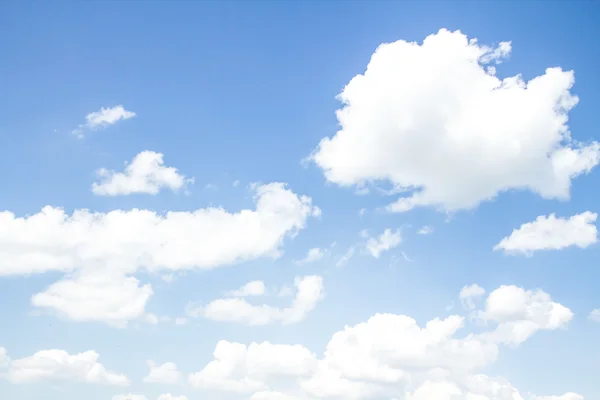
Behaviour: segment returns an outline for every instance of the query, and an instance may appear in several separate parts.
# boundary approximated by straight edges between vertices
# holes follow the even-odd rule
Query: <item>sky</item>
[[[0,398],[10,400],[315,400],[600,400],[600,308],[597,223],[600,134],[595,121],[600,100],[600,55],[595,53],[600,3],[579,1],[465,2],[391,1],[101,1],[4,1],[0,6],[0,181]]]

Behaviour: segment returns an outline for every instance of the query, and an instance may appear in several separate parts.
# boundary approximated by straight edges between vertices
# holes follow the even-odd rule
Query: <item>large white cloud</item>
[[[186,184],[193,183],[194,178],[187,178],[179,172],[177,168],[165,166],[162,153],[147,150],[141,152],[135,156],[129,164],[126,164],[124,171],[120,172],[113,171],[102,168],[96,172],[101,180],[92,184],[92,192],[97,195],[102,196],[112,196],[127,195],[141,193],[155,195],[162,189],[169,189],[176,192],[184,188]]]
[[[39,213],[20,218],[8,211],[0,212],[0,252],[4,255],[0,260],[0,275],[21,275],[51,271],[69,271],[84,267],[109,267],[125,272],[132,273],[141,268],[151,271],[190,269],[209,269],[240,261],[271,256],[278,257],[283,239],[303,228],[308,217],[318,212],[317,208],[312,206],[310,197],[296,195],[279,182],[255,187],[256,209],[231,213],[221,208],[205,208],[190,212],[169,212],[163,215],[149,210],[112,211],[107,213],[94,213],[84,209],[76,210],[69,216],[63,209],[47,206]]]
[[[558,250],[573,246],[581,248],[586,248],[598,241],[598,235],[595,223],[598,214],[587,211],[586,212],[572,216],[568,218],[557,218],[554,213],[547,216],[538,216],[535,221],[522,224],[518,229],[513,230],[510,236],[503,238],[494,248],[494,250],[502,250],[506,253],[511,254],[531,254],[536,251],[545,250]]]
[[[519,75],[501,79],[495,75],[495,69],[485,65],[499,61],[510,53],[511,43],[503,42],[496,49],[482,45],[458,31],[452,32],[443,29],[424,40],[422,44],[401,40],[380,45],[372,56],[365,72],[354,77],[338,96],[344,107],[336,112],[341,129],[332,138],[323,138],[310,157],[323,171],[327,180],[343,186],[363,187],[370,182],[387,181],[394,186],[393,192],[411,191],[389,206],[390,211],[405,211],[418,206],[432,206],[449,211],[472,208],[504,191],[515,189],[528,190],[548,199],[569,199],[571,181],[574,177],[590,171],[600,160],[600,145],[594,141],[585,145],[571,140],[568,125],[568,113],[579,101],[571,92],[575,73],[557,68],[547,68],[545,73],[526,82]]]
[[[287,307],[277,307],[265,304],[259,305],[253,305],[243,298],[235,297],[214,300],[203,306],[190,306],[187,311],[190,316],[197,317],[202,316],[212,320],[240,323],[250,325],[264,325],[277,323],[286,324],[293,324],[302,321],[313,310],[324,295],[322,277],[317,276],[296,277],[294,284],[297,290],[291,305]]]
[[[566,307],[552,302],[547,294],[503,285],[489,294],[483,310],[479,310],[484,320],[498,325],[486,328],[483,333],[473,333],[463,317],[457,315],[434,319],[421,326],[412,318],[406,315],[376,314],[363,323],[346,327],[332,335],[321,358],[301,345],[254,343],[249,345],[220,341],[216,347],[213,360],[202,370],[189,376],[189,382],[196,387],[237,393],[239,397],[253,400],[306,399],[356,399],[439,400],[525,400],[519,391],[503,378],[487,376],[481,372],[496,360],[503,344],[517,346],[532,335],[521,335],[521,325],[531,323],[539,329],[553,330],[565,326],[573,315]],[[473,285],[462,293],[481,296],[485,290]],[[581,400],[568,394],[548,399]],[[506,335],[506,327],[514,328],[517,334]]]
[[[7,375],[9,382],[21,384],[42,381],[70,381],[94,384],[121,386],[127,386],[130,382],[126,376],[106,369],[103,365],[98,362],[99,356],[94,350],[71,355],[65,351],[53,349],[40,351],[31,356],[11,361]]]

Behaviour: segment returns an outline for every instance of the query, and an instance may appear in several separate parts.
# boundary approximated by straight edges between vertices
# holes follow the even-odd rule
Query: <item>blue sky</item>
[[[0,348],[6,348],[5,364],[0,351],[0,397],[8,399],[91,399],[141,400],[128,394],[163,400],[224,399],[325,399],[324,364],[350,384],[363,384],[376,394],[349,389],[336,397],[419,400],[519,400],[505,393],[478,392],[467,383],[477,373],[506,378],[523,399],[571,400],[600,398],[596,377],[600,364],[600,327],[592,313],[599,306],[595,218],[569,218],[598,211],[598,134],[595,122],[600,95],[600,59],[594,52],[600,6],[592,2],[276,2],[88,2],[6,2],[0,6],[0,147],[1,209],[0,241]],[[437,343],[420,356],[436,360],[427,373],[411,364],[396,346],[407,342],[397,324],[401,315],[411,316],[421,328],[432,319],[463,316],[463,326],[443,339],[459,347],[470,332],[481,345],[500,351],[480,367],[465,372]],[[230,377],[206,369],[218,342],[298,344],[314,354],[314,366],[276,378],[245,359]],[[376,313],[388,313],[386,322],[356,334],[361,344],[388,342],[386,349],[362,355],[376,366],[389,365],[411,375],[410,385],[402,379],[379,387],[383,376],[345,370],[323,354],[334,333],[367,322]],[[62,208],[67,215],[83,208],[100,214],[72,231],[73,218],[62,224],[50,219],[27,220],[47,206]],[[485,85],[520,74],[525,83],[554,67],[562,68],[538,90],[503,86],[506,99]],[[181,377],[177,383],[147,383],[147,361],[176,364]],[[114,376],[80,372],[96,361],[75,362],[70,357],[93,349],[104,368],[128,379],[129,386],[115,384]],[[399,213],[385,207],[410,194],[399,186],[432,194]],[[382,43],[422,41],[436,34],[428,53],[389,46],[371,58]],[[265,295],[234,297],[227,294],[252,281],[264,281]],[[498,327],[535,327],[521,343],[508,334],[486,335]],[[305,368],[279,364],[267,348],[252,353],[276,370]],[[582,150],[575,163],[565,166],[554,152],[564,148]],[[105,212],[134,209],[149,211],[138,219],[115,215],[108,223]],[[314,277],[305,297],[295,297],[295,278]],[[345,124],[336,119],[342,90],[351,105]],[[223,214],[208,214],[191,223],[190,211],[222,206]],[[460,298],[461,288],[475,283],[486,292]],[[255,382],[257,388],[231,393],[234,381]],[[482,52],[471,64],[453,48]],[[312,262],[300,262],[310,249],[320,249],[323,257]],[[179,219],[157,227],[168,211],[184,212]],[[552,139],[563,135],[558,124],[568,125],[573,142]],[[555,106],[573,94],[580,100],[562,110]],[[440,381],[458,389],[454,397],[445,397]],[[348,86],[355,75],[364,74],[371,59],[367,80]],[[138,279],[128,298],[124,279]],[[554,212],[557,218],[522,227]],[[511,249],[492,249],[506,237]],[[462,34],[478,43],[461,47]],[[152,295],[144,300],[143,285],[151,285]],[[94,182],[105,188],[104,195],[91,189]],[[429,235],[417,233],[424,225],[434,229]],[[244,302],[274,308],[248,309]],[[329,148],[320,145],[322,138],[333,138]],[[340,259],[352,249],[353,254],[343,266]],[[250,313],[263,322],[249,324]],[[471,353],[456,356],[466,364]],[[551,304],[569,308],[572,316]],[[292,295],[277,295],[285,287]]]

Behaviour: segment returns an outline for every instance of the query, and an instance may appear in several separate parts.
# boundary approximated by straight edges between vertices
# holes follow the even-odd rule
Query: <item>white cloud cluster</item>
[[[479,334],[469,333],[459,337],[459,332],[466,328],[464,317],[456,315],[431,320],[422,327],[412,318],[406,315],[376,314],[366,321],[334,333],[320,358],[302,345],[259,343],[244,344],[220,341],[214,350],[214,359],[199,372],[190,374],[188,380],[194,387],[234,393],[252,399],[373,399],[388,398],[407,400],[524,400],[519,391],[502,378],[485,376],[481,371],[496,361],[503,344],[518,345],[530,337],[534,330],[553,330],[565,326],[573,315],[566,307],[552,301],[548,295],[540,291],[528,291],[515,287],[503,286],[491,292],[480,313],[487,321],[498,324],[495,328]],[[474,285],[461,291],[470,297],[481,295],[482,288]],[[571,394],[565,394],[564,399],[571,400]]]
[[[367,240],[366,247],[367,251],[375,258],[379,258],[382,253],[390,250],[396,247],[401,243],[402,239],[401,235],[400,230],[393,231],[390,229],[385,229],[384,232],[377,237],[372,237]]]
[[[176,363],[168,362],[159,365],[150,359],[147,363],[149,368],[149,372],[147,376],[143,378],[143,381],[147,383],[153,383],[166,384],[171,385],[179,383],[181,379],[181,374],[177,367]]]
[[[380,45],[372,56],[365,73],[354,76],[338,96],[344,107],[336,112],[341,129],[332,138],[323,138],[310,157],[323,171],[327,180],[342,186],[362,187],[370,182],[387,181],[395,187],[395,192],[411,192],[388,206],[389,211],[401,212],[420,206],[431,206],[448,211],[473,208],[507,190],[528,190],[548,199],[569,199],[572,179],[591,170],[600,161],[600,143],[581,144],[571,139],[568,124],[568,113],[579,101],[571,92],[574,81],[574,72],[550,67],[544,73],[526,82],[519,75],[501,79],[495,75],[495,68],[485,69],[486,65],[509,55],[511,45],[502,42],[496,49],[484,46],[458,31],[452,32],[443,29],[429,36],[420,44],[401,40]]]
[[[97,172],[102,181],[92,183],[92,191],[95,195],[104,196],[115,196],[135,194],[144,194],[157,195],[161,189],[169,189],[175,192],[179,191],[189,183],[194,183],[194,178],[187,178],[179,172],[177,168],[165,166],[162,153],[147,150],[141,152],[134,157],[130,163],[126,165],[123,172],[110,171],[104,168],[99,169]]]
[[[586,248],[598,241],[598,233],[595,223],[597,219],[597,214],[587,211],[586,212],[572,216],[568,218],[557,218],[554,213],[547,216],[538,216],[535,221],[522,224],[520,228],[513,230],[510,236],[503,238],[494,248],[494,250],[501,250],[509,254],[531,254],[536,251],[545,250],[558,250],[573,246],[581,248]]]
[[[89,113],[86,117],[86,124],[81,124],[71,132],[82,139],[86,131],[94,130],[114,124],[121,120],[125,120],[130,119],[136,116],[137,113],[126,110],[123,105],[119,105],[107,108],[103,107],[98,111]]]
[[[53,349],[40,351],[31,356],[10,361],[6,379],[13,383],[22,384],[43,381],[72,381],[91,384],[97,384],[117,386],[127,386],[131,383],[125,375],[107,370],[102,364],[98,363],[99,355],[94,350],[71,355],[62,350]]]
[[[238,262],[265,257],[278,257],[283,240],[304,228],[308,218],[320,214],[309,197],[297,195],[280,183],[254,186],[255,210],[247,209],[231,214],[222,208],[207,208],[189,212],[171,212],[160,214],[149,210],[111,211],[107,213],[93,213],[84,209],[74,211],[70,216],[62,209],[47,206],[39,213],[20,218],[7,211],[0,213],[0,275],[26,275],[51,271],[66,272],[66,276],[32,298],[33,305],[78,321],[103,321],[119,327],[133,319],[146,318],[145,306],[152,293],[151,285],[141,283],[130,275],[142,270],[154,273],[193,269],[210,269]]]
[[[214,300],[203,306],[189,305],[187,312],[192,317],[202,317],[218,321],[239,323],[248,325],[287,324],[294,324],[304,320],[324,296],[322,277],[317,276],[296,277],[294,284],[297,290],[291,306],[281,308],[265,304],[259,305],[253,305],[243,298],[237,297],[225,298]]]

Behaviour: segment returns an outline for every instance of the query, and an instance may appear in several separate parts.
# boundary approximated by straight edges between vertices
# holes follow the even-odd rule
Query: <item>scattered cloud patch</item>
[[[570,318],[558,310],[567,308],[557,303],[552,303],[547,295],[539,291],[522,291],[525,295],[515,302],[505,296],[510,294],[503,286],[489,294],[484,311],[490,322],[496,322],[497,326],[483,333],[462,332],[469,327],[463,317],[456,315],[433,319],[421,326],[408,315],[375,314],[366,321],[346,327],[332,335],[321,357],[301,345],[262,343],[245,344],[221,340],[216,346],[213,359],[200,371],[189,375],[188,382],[195,387],[241,395],[257,400],[301,399],[318,398],[375,399],[383,398],[414,400],[447,399],[492,400],[524,399],[518,390],[502,377],[490,377],[481,372],[496,361],[504,343],[516,346],[530,338],[530,334],[521,336],[519,341],[507,341],[498,331],[505,333],[514,329],[513,336],[518,335],[532,323],[538,329],[552,330],[565,326]],[[462,290],[463,297],[481,296],[482,290],[472,285]],[[569,393],[555,398],[562,400],[580,400]],[[553,397],[539,397],[545,400]]]
[[[323,279],[319,276],[308,276],[300,278],[296,278],[294,284],[296,288],[295,296],[290,306],[281,308],[265,304],[259,305],[254,305],[242,298],[225,298],[214,300],[203,306],[190,305],[187,311],[189,316],[196,317],[202,317],[218,321],[238,323],[248,325],[289,324],[294,324],[304,320],[324,296]]]

